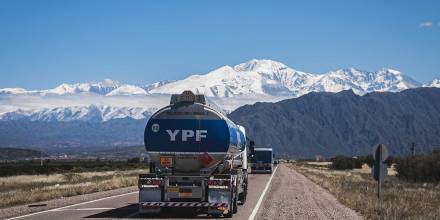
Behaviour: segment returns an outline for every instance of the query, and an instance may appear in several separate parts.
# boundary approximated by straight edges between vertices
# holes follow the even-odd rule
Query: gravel
[[[282,164],[278,168],[277,174],[275,175],[270,189],[266,195],[261,207],[257,215],[257,220],[290,219],[363,219],[360,215],[354,211],[339,203],[335,197],[325,190],[294,170]]]

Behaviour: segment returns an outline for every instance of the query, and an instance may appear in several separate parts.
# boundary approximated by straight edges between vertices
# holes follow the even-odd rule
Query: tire
[[[233,214],[236,214],[238,211],[237,199],[234,199],[232,211]]]
[[[247,186],[245,186],[245,188],[243,192],[239,194],[238,199],[240,201],[240,205],[244,205],[246,201],[247,197]]]
[[[239,199],[238,200],[240,201],[240,205],[243,205],[245,203],[246,199],[246,194],[247,193],[244,192],[240,193],[238,197]]]
[[[214,218],[220,218],[221,216],[221,214],[211,214],[211,217]]]
[[[247,197],[248,189],[248,174],[246,170],[244,173],[244,179],[243,184],[244,184],[243,188],[243,192],[238,195],[238,201],[240,201],[240,205],[244,205],[246,201]]]
[[[231,210],[229,211],[228,212],[228,213],[223,216],[226,218],[232,218],[233,216],[233,214]]]
[[[228,213],[223,216],[226,218],[231,218],[233,217],[233,213],[234,215],[237,211],[237,201],[236,199],[232,199],[231,204],[232,208],[231,206],[230,210],[228,210]]]

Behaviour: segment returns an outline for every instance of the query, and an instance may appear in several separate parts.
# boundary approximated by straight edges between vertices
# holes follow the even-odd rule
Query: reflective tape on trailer
[[[206,207],[213,208],[224,207],[228,207],[228,203],[219,203],[199,202],[144,202],[140,204],[143,207]]]

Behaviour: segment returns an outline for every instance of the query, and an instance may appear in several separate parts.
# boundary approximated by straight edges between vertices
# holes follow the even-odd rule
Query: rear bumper
[[[219,203],[199,202],[143,202],[139,204],[141,209],[142,208],[161,208],[178,207],[197,208],[210,208],[214,209],[223,208],[228,208],[228,203]]]
[[[273,167],[271,166],[262,166],[258,167],[252,167],[251,169],[251,173],[271,173],[273,169]]]

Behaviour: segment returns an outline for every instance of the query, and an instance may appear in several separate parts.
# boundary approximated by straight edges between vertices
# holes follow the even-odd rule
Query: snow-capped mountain
[[[297,85],[301,84],[312,75],[291,69],[281,63],[268,60],[253,60],[233,67],[227,66],[222,67],[203,75],[194,75],[190,76],[185,79],[170,83],[150,91],[150,93],[179,93],[190,88],[195,92],[203,94],[213,97],[230,97],[239,95],[260,94],[258,95],[289,96],[294,95],[289,88],[293,88]]]
[[[164,80],[166,81],[162,81],[154,83],[147,85],[141,86],[139,86],[143,89],[148,92],[151,90],[155,89],[164,85],[175,81],[176,80]]]
[[[434,79],[434,80],[424,85],[424,87],[435,87],[440,88],[440,79]]]
[[[145,95],[148,93],[143,88],[131,85],[124,85],[117,88],[106,94],[106,96],[123,95]]]
[[[175,81],[164,81],[146,85],[131,85],[108,79],[98,82],[68,84],[64,83],[53,89],[28,91],[22,88],[10,88],[0,89],[0,120],[65,121],[83,120],[88,121],[106,121],[119,118],[130,118],[137,119],[148,118],[154,111],[168,103],[170,94],[180,93],[185,90],[189,90],[206,95],[210,101],[217,103],[224,111],[229,112],[242,105],[263,101],[273,102],[288,98],[297,97],[312,92],[337,92],[351,89],[359,95],[376,91],[382,92],[387,91],[395,92],[410,88],[421,86],[421,84],[396,70],[384,69],[375,72],[363,71],[353,68],[337,70],[321,74],[307,73],[293,69],[279,62],[268,60],[253,60],[234,66],[224,66],[203,75],[191,75],[184,79]],[[440,86],[438,80],[424,86]]]
[[[361,71],[353,68],[334,71],[322,74],[312,74],[303,72],[290,68],[283,64],[275,61],[267,60],[252,60],[232,67],[226,66],[217,69],[205,75],[193,75],[186,78],[157,88],[150,91],[150,93],[179,93],[186,89],[191,88],[194,92],[216,97],[228,97],[247,94],[261,94],[275,96],[290,96],[297,97],[312,92],[338,92],[344,90],[351,89],[356,93],[362,95],[369,92],[378,91],[390,91],[394,92],[416,87],[421,84],[397,71],[390,69],[383,69],[376,72]]]
[[[30,92],[23,88],[3,88],[5,89],[0,89],[0,94],[23,94],[28,93]]]
[[[105,79],[99,82],[82,83],[78,83],[72,84],[64,83],[52,89],[38,90],[27,90],[23,88],[8,88],[0,89],[0,94],[27,94],[50,95],[69,95],[83,93],[94,93],[102,95],[132,95],[147,94],[151,90],[157,88],[173,81],[168,80],[146,85],[142,85],[138,86],[134,85],[124,84],[118,81],[113,80],[109,79]]]
[[[87,92],[91,92],[104,95],[122,86],[122,83],[110,79],[106,79],[101,82],[83,83],[70,84],[64,83],[57,87],[53,89],[39,91],[42,93],[45,94],[55,94],[59,95],[70,94],[74,94]]]
[[[104,95],[118,88],[124,84],[110,79],[104,79],[103,81],[99,82],[82,83],[78,83],[72,84],[64,83],[52,89],[38,90],[27,90],[23,88],[8,88],[0,89],[0,94],[27,94],[50,95],[64,95],[68,94],[89,93],[95,93],[99,94]]]
[[[33,121],[59,121],[63,122],[72,121],[96,121],[94,122],[107,121],[113,119],[127,118],[127,117],[135,119],[143,119],[150,116],[152,111],[157,110],[157,109],[144,108],[140,107],[116,107],[101,105],[90,105],[88,106],[77,106],[59,107],[48,109],[36,110],[27,110],[19,109],[15,111],[6,113],[2,115],[2,120],[14,120],[27,119]]]

